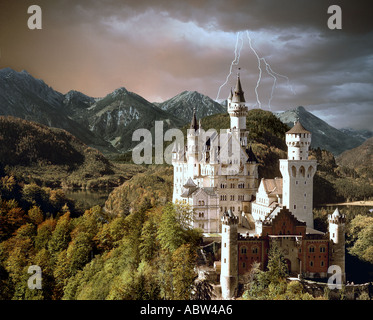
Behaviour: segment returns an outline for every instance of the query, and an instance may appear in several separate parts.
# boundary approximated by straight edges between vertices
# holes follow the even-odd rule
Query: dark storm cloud
[[[245,0],[171,1],[167,0],[127,1],[93,0],[37,1],[43,11],[43,30],[31,31],[27,29],[27,7],[36,1],[16,1],[3,0],[0,4],[0,67],[11,67],[17,70],[25,69],[35,76],[41,78],[58,90],[64,93],[71,89],[76,89],[92,96],[102,96],[121,86],[137,93],[152,101],[167,99],[184,90],[195,90],[215,98],[219,87],[224,82],[234,55],[236,32],[240,31],[244,41],[240,63],[245,95],[250,106],[257,103],[254,90],[258,79],[258,67],[256,58],[249,47],[245,31],[249,29],[256,51],[269,62],[275,71],[288,77],[297,95],[293,94],[285,78],[278,79],[271,107],[273,111],[284,110],[302,105],[330,120],[332,125],[339,127],[350,115],[365,113],[353,126],[371,128],[373,99],[371,90],[373,65],[373,32],[372,5],[366,0],[349,1],[270,0],[252,1]],[[329,30],[327,26],[327,9],[332,3],[342,7],[343,30]],[[264,73],[259,89],[260,97],[264,108],[268,108],[269,97],[274,79]],[[223,87],[220,98],[225,98],[234,78],[230,78],[230,83]]]

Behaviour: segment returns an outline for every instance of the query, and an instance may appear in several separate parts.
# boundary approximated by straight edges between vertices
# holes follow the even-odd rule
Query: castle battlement
[[[238,225],[239,219],[238,217],[233,215],[229,216],[227,215],[223,215],[222,219],[221,220],[222,224],[227,225]]]
[[[346,219],[345,215],[340,213],[337,207],[336,209],[333,213],[328,216],[328,219],[329,223],[336,224],[345,224],[346,220]]]

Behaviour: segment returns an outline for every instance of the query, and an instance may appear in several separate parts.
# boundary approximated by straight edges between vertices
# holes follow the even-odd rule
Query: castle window
[[[244,268],[246,268],[246,263],[244,261],[242,264],[243,269]]]
[[[253,248],[252,246],[252,253],[254,254],[258,254],[258,247],[254,246]]]
[[[309,267],[313,267],[314,264],[313,261],[310,261],[309,265],[311,266]]]
[[[292,171],[292,176],[295,177],[296,177],[296,167],[294,166],[293,165],[291,169]]]
[[[299,170],[299,172],[302,177],[305,177],[305,169],[302,165]],[[301,159],[302,161],[302,156]]]
[[[247,252],[247,248],[248,247],[244,246],[242,247],[241,248],[241,254],[246,254]]]
[[[313,168],[314,170],[313,166],[310,166],[308,169],[308,177],[313,174]]]
[[[234,201],[234,195],[231,195],[230,198],[231,201]]]
[[[323,267],[324,267],[324,261],[320,261],[320,266]]]
[[[320,251],[321,253],[325,253],[326,251],[326,250],[325,246],[320,246]]]
[[[309,252],[315,252],[315,247],[312,245],[310,245],[309,248]]]
[[[204,212],[199,212],[199,218],[203,218],[204,216]]]
[[[294,205],[294,209],[296,209],[296,205]]]

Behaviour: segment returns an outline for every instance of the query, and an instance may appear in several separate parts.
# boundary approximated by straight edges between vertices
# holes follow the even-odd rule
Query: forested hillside
[[[151,197],[143,194],[144,198],[130,213],[115,216],[109,215],[98,206],[86,211],[83,215],[78,215],[73,205],[62,193],[32,185],[22,185],[10,177],[2,177],[0,188],[1,195],[0,206],[0,299],[190,299],[198,291],[194,290],[196,252],[201,236],[200,231],[185,228],[191,216],[188,208],[176,207],[171,204],[153,206]],[[40,266],[42,270],[42,290],[32,290],[28,288],[28,268],[32,265]]]
[[[89,147],[65,130],[54,128],[17,118],[0,116],[0,170],[5,174],[14,176],[27,182],[32,182],[53,187],[85,188],[112,187],[119,185],[134,174],[142,170],[141,166],[114,164],[104,157],[101,152]]]

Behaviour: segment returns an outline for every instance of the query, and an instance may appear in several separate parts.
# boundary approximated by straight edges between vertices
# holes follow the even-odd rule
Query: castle
[[[224,132],[204,131],[197,121],[194,110],[185,148],[174,145],[172,152],[172,163],[174,167],[174,183],[173,202],[187,204],[194,210],[193,227],[202,229],[205,234],[217,233],[221,234],[221,263],[220,280],[223,299],[235,298],[239,283],[243,282],[253,263],[258,261],[262,270],[267,266],[269,248],[275,243],[281,248],[290,274],[303,276],[309,278],[327,278],[329,266],[338,266],[341,270],[342,281],[345,282],[345,217],[339,213],[338,208],[329,218],[329,231],[325,233],[314,229],[313,218],[313,179],[317,166],[316,160],[309,159],[308,154],[311,141],[311,133],[304,128],[299,121],[286,133],[287,159],[281,159],[279,164],[282,178],[261,179],[259,184],[258,169],[258,161],[248,141],[248,132],[246,128],[247,110],[239,74],[234,91],[231,91],[227,101],[227,107],[230,118],[230,128]]]

